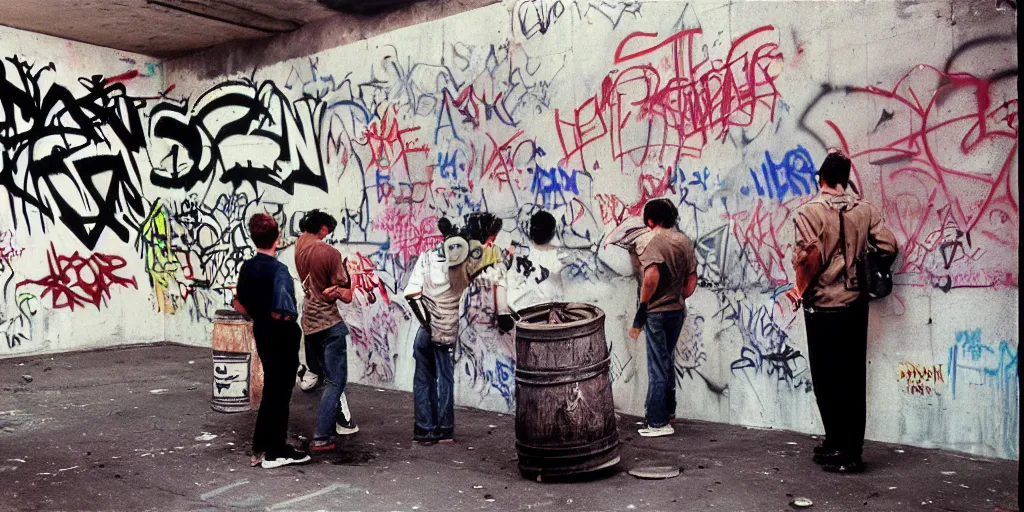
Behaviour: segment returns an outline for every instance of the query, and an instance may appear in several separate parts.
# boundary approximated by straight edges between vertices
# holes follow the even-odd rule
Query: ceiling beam
[[[368,15],[377,14],[404,6],[419,2],[421,0],[316,0],[321,4],[333,10],[347,14]]]
[[[148,4],[156,5],[187,14],[236,26],[243,27],[271,34],[290,32],[300,28],[302,24],[292,21],[275,18],[230,4],[220,3],[212,5],[208,2],[203,2],[192,0],[147,0]]]

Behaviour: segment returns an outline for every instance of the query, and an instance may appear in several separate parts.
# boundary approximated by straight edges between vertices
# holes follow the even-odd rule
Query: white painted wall
[[[791,212],[815,192],[811,175],[829,145],[847,145],[866,198],[880,206],[903,247],[896,292],[872,307],[869,353],[869,438],[1009,458],[1018,457],[1017,294],[1016,17],[987,3],[745,3],[621,2],[615,8],[577,1],[517,0],[411,27],[239,75],[211,76],[191,72],[187,58],[160,82],[128,81],[131,94],[150,95],[173,86],[166,99],[146,104],[147,149],[140,161],[147,206],[166,217],[170,252],[148,235],[139,246],[155,247],[153,263],[139,256],[134,233],[126,244],[107,229],[94,251],[123,256],[139,290],[111,285],[112,297],[99,308],[55,309],[40,285],[14,285],[46,275],[45,254],[52,239],[61,254],[92,253],[58,220],[29,240],[18,200],[16,230],[7,203],[1,221],[25,252],[10,261],[15,277],[6,293],[5,322],[19,314],[11,299],[24,291],[38,297],[31,335],[6,355],[153,339],[142,334],[163,319],[167,340],[207,345],[214,310],[222,307],[238,263],[248,255],[242,219],[257,211],[272,211],[289,228],[310,208],[327,208],[342,221],[333,241],[354,262],[366,256],[362,288],[375,290],[375,301],[347,309],[346,319],[358,330],[349,353],[352,380],[410,390],[414,322],[399,294],[416,253],[433,244],[435,217],[485,209],[507,219],[502,244],[526,239],[519,230],[535,207],[549,208],[559,219],[567,299],[596,303],[607,312],[616,404],[620,411],[642,415],[646,381],[644,346],[624,336],[635,305],[635,284],[625,252],[606,243],[610,232],[650,197],[669,196],[680,205],[682,230],[698,241],[701,279],[677,353],[680,417],[819,433],[820,427],[807,366],[803,321],[781,296],[790,282]],[[513,341],[483,321],[492,290],[484,286],[471,296],[460,345],[458,403],[500,411],[513,410]],[[78,75],[122,73],[116,52],[101,52],[56,74],[57,82],[72,88]],[[41,61],[55,43],[7,43],[31,36],[4,30],[1,50]],[[280,256],[291,265],[290,248]]]

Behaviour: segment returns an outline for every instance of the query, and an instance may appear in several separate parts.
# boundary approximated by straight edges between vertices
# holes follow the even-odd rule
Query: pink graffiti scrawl
[[[117,272],[126,267],[126,260],[120,256],[95,253],[86,258],[81,256],[77,250],[70,256],[58,255],[52,243],[48,257],[49,275],[37,280],[28,279],[18,283],[18,287],[33,284],[45,287],[40,296],[52,295],[52,307],[56,309],[81,307],[87,304],[92,304],[99,310],[101,304],[105,304],[110,297],[110,289],[114,286],[138,288],[136,279],[118,276]]]
[[[555,126],[564,156],[559,164],[568,167],[591,170],[596,145],[606,146],[613,158],[625,168],[651,162],[669,166],[684,157],[699,158],[709,141],[725,141],[731,127],[748,128],[760,121],[774,121],[777,103],[781,96],[774,83],[780,74],[783,57],[778,44],[772,41],[773,26],[767,25],[752,30],[733,41],[724,58],[700,54],[698,36],[703,36],[702,29],[688,29],[666,36],[655,33],[635,32],[622,39],[612,58],[618,68],[603,79],[600,91],[584,101],[570,113],[555,109]]]
[[[875,189],[875,179],[888,218],[907,253],[899,273],[923,273],[947,279],[946,287],[974,287],[1001,284],[1017,286],[1015,249],[1018,244],[1016,162],[1018,130],[1018,100],[996,97],[988,80],[963,73],[947,73],[926,64],[912,68],[889,89],[872,86],[850,88],[851,98],[880,102],[892,111],[885,113],[888,118],[900,120],[881,127],[871,143],[864,146],[851,143],[837,122],[825,121],[852,157],[857,180],[870,192]],[[928,254],[940,255],[928,262]]]

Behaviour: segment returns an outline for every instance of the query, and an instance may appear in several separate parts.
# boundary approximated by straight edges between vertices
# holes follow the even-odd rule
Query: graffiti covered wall
[[[350,375],[361,382],[410,390],[414,320],[399,293],[418,254],[438,243],[435,220],[486,209],[506,220],[500,246],[518,245],[509,270],[539,281],[559,278],[566,300],[590,301],[605,309],[617,408],[642,415],[647,372],[643,345],[624,336],[635,307],[636,280],[627,253],[611,243],[617,228],[636,219],[647,199],[668,196],[681,210],[680,228],[697,243],[699,282],[676,353],[680,417],[819,432],[802,320],[783,296],[791,284],[791,212],[818,192],[814,174],[827,146],[842,146],[853,156],[858,190],[881,209],[901,244],[895,294],[871,307],[868,438],[1012,458],[1018,455],[1016,12],[984,3],[719,3],[510,0],[497,4],[238,75],[211,78],[191,71],[188,59],[168,64],[166,76],[147,77],[145,59],[70,66],[36,76],[46,64],[32,48],[0,46],[6,55],[0,136],[4,150],[3,270],[12,276],[5,291],[4,326],[44,325],[7,347],[13,353],[71,348],[56,342],[84,317],[103,323],[75,336],[93,344],[142,339],[138,318],[163,323],[162,339],[207,344],[213,311],[225,306],[239,264],[251,255],[243,220],[256,211],[270,211],[283,225],[286,244],[294,240],[303,211],[326,208],[340,220],[330,241],[345,254],[358,292],[344,313],[352,329]],[[495,283],[481,281],[466,292],[457,366],[459,403],[503,412],[514,409],[514,343],[494,326]],[[530,259],[525,225],[538,208],[555,214],[560,268],[548,269]],[[53,107],[44,94],[33,102],[9,100],[8,90],[26,88],[16,62],[35,63],[28,75],[64,91],[52,97],[73,107]],[[291,265],[290,248],[280,258]]]
[[[0,27],[0,186],[5,200],[0,201],[0,280],[3,296],[0,311],[0,352],[4,356],[105,346],[121,340],[163,341],[163,316],[154,306],[145,260],[135,249],[154,194],[149,187],[146,124],[148,108],[161,92],[161,65],[140,55],[128,54]]]

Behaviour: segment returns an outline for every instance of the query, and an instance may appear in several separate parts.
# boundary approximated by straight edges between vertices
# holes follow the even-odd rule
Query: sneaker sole
[[[359,426],[345,427],[336,424],[336,433],[340,435],[351,435],[359,432]]]
[[[637,432],[642,437],[659,437],[670,436],[674,434],[674,431],[670,432]]]
[[[261,463],[261,467],[265,469],[272,469],[289,465],[302,464],[310,461],[311,457],[308,455],[300,459],[285,459],[265,460]]]

